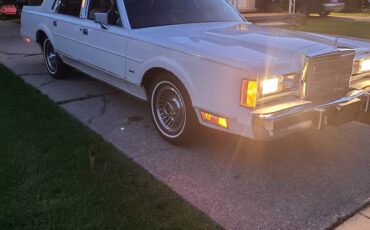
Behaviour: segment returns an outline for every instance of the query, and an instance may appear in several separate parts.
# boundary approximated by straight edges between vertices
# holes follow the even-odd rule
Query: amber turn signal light
[[[216,115],[211,114],[207,112],[203,112],[202,110],[201,114],[202,120],[209,123],[219,126],[223,128],[228,128],[228,123],[226,118],[216,116]]]
[[[240,105],[244,107],[253,108],[255,107],[257,98],[257,92],[258,86],[257,81],[251,81],[243,80],[242,83],[241,94]]]

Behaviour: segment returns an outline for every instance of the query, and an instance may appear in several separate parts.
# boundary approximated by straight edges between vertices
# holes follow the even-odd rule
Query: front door
[[[95,68],[120,78],[125,78],[125,66],[126,44],[127,40],[126,36],[127,30],[123,28],[120,13],[117,5],[116,0],[91,0],[88,8],[85,22],[82,29],[84,30],[86,53],[83,54],[83,61]],[[95,21],[96,17],[103,17],[106,16],[106,23],[96,23]]]

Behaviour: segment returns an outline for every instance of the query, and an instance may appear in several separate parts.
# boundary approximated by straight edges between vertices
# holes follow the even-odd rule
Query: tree
[[[345,11],[348,12],[356,12],[360,11],[361,8],[361,4],[362,0],[345,0]]]

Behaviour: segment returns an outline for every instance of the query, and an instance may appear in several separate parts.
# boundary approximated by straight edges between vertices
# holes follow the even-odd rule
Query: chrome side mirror
[[[95,18],[95,22],[100,24],[102,29],[103,29],[107,30],[108,28],[108,13],[94,13]]]

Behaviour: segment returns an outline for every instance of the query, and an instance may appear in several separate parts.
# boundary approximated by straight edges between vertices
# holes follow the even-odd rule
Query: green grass
[[[219,229],[219,227],[199,211],[190,205],[163,184],[158,181],[131,160],[124,156],[111,145],[70,116],[45,96],[41,95],[37,90],[26,84],[18,77],[0,65],[0,229],[162,229]]]
[[[351,21],[339,20],[327,18],[322,18],[316,17],[318,18],[308,18],[304,25],[298,26],[292,26],[288,28],[290,29],[303,31],[330,34],[344,35],[348,36],[355,37],[370,39],[370,23],[364,22],[355,22]]]

